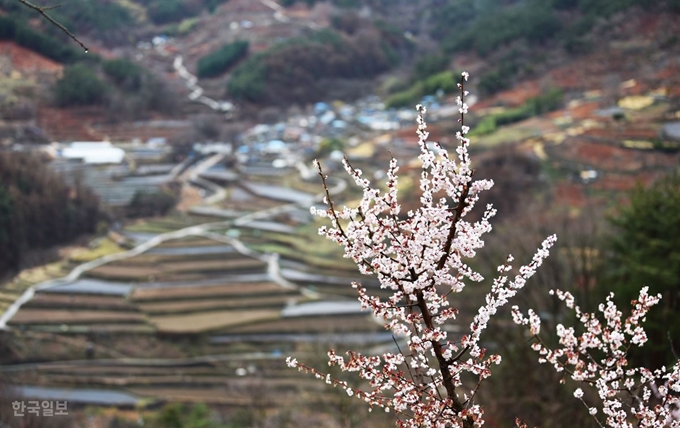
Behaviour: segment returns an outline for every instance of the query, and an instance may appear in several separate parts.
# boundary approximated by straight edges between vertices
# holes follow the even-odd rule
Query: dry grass
[[[75,263],[85,263],[107,255],[113,254],[124,251],[125,249],[121,247],[116,243],[107,238],[100,240],[95,248],[79,248],[73,251],[69,256],[69,260]]]
[[[61,261],[52,263],[24,270],[11,282],[4,286],[5,290],[22,291],[30,286],[41,282],[60,277],[65,276],[68,272],[66,268],[66,263]]]
[[[210,311],[192,314],[167,316],[150,316],[150,322],[154,324],[159,331],[169,333],[197,333],[234,326],[258,322],[278,319],[280,315],[280,310],[270,310],[217,311]]]

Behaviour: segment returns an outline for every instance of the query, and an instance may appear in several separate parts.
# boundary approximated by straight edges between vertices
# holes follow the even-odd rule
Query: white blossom
[[[286,361],[289,366],[308,373],[366,402],[371,409],[376,406],[399,414],[401,427],[481,427],[484,423],[484,410],[475,400],[477,389],[492,374],[491,367],[501,363],[501,357],[484,349],[480,341],[492,318],[518,294],[540,267],[557,239],[554,235],[547,237],[527,264],[514,268],[511,254],[498,268],[496,278],[490,278],[491,289],[462,336],[451,339],[444,326],[457,318],[459,295],[469,283],[484,281],[483,277],[468,264],[484,245],[484,236],[492,230],[491,221],[496,214],[494,207],[488,204],[476,221],[468,218],[482,193],[494,186],[491,180],[474,180],[466,135],[470,131],[463,121],[467,112],[465,83],[470,75],[464,71],[459,87],[462,94],[456,99],[461,115],[461,130],[456,133],[457,146],[452,150],[435,143],[436,151],[429,150],[424,106],[417,105],[417,133],[422,167],[420,174],[420,207],[404,214],[399,203],[397,159],[390,160],[384,185],[375,186],[345,158],[343,167],[364,194],[357,206],[338,208],[330,196],[321,164],[314,163],[324,183],[326,209],[309,209],[312,214],[330,220],[330,225],[319,228],[319,233],[343,247],[345,257],[354,261],[362,274],[375,276],[389,295],[373,294],[359,282],[352,283],[362,308],[370,310],[395,336],[403,339],[406,348],[395,354],[366,355],[351,350],[340,356],[333,350],[328,351],[328,364],[345,372],[353,372],[368,386],[364,389],[358,389],[289,357]],[[528,327],[539,362],[552,365],[554,369],[594,392],[587,397],[601,400],[595,405],[585,403],[583,388],[575,389],[574,396],[582,402],[601,426],[632,427],[631,419],[642,427],[680,427],[680,362],[671,369],[654,371],[628,367],[627,351],[630,346],[642,346],[647,339],[641,324],[648,310],[659,301],[660,296],[649,296],[644,287],[631,315],[623,320],[610,295],[597,314],[583,313],[570,293],[560,290],[549,291],[575,313],[580,326],[557,325],[557,346],[554,350],[541,342],[541,319],[536,311],[530,309],[524,314],[517,305],[510,310],[515,323]],[[636,397],[633,406],[622,400],[625,394]],[[471,376],[478,378],[475,386],[461,381]]]

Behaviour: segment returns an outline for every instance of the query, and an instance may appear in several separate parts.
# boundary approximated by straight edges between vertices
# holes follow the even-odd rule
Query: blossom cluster
[[[648,295],[648,287],[643,287],[638,298],[634,301],[631,315],[622,321],[622,314],[613,302],[613,293],[608,296],[605,303],[599,305],[598,313],[582,312],[571,293],[559,290],[552,291],[569,309],[573,310],[584,331],[578,336],[574,327],[566,327],[561,324],[557,325],[559,348],[551,349],[538,337],[541,319],[530,309],[525,317],[516,305],[512,308],[515,323],[528,326],[536,341],[531,347],[540,354],[539,362],[552,364],[557,372],[568,374],[572,379],[595,391],[598,398],[595,403],[586,401],[583,389],[577,388],[574,393],[575,397],[583,402],[600,426],[628,428],[637,427],[680,427],[680,360],[670,369],[663,368],[653,371],[643,367],[629,367],[628,352],[631,346],[641,347],[648,340],[641,323],[652,306],[659,302],[661,295],[654,296]]]
[[[483,191],[490,189],[493,184],[490,180],[474,180],[468,150],[468,128],[464,121],[468,109],[464,85],[469,75],[463,72],[458,99],[461,129],[456,134],[458,143],[454,155],[437,143],[429,144],[423,106],[418,106],[418,134],[422,168],[420,176],[420,207],[403,214],[398,199],[398,161],[391,158],[383,189],[376,187],[345,159],[344,168],[364,193],[358,207],[337,209],[330,195],[321,165],[314,161],[325,188],[327,210],[311,208],[312,214],[329,219],[331,226],[320,228],[319,233],[344,247],[344,256],[353,260],[363,274],[376,276],[382,288],[392,292],[386,299],[372,293],[359,282],[352,283],[362,307],[372,311],[396,337],[404,337],[408,349],[373,356],[350,351],[343,356],[329,350],[329,365],[357,374],[367,388],[359,389],[291,358],[287,360],[289,366],[308,373],[365,401],[370,409],[377,407],[396,413],[399,427],[481,427],[484,423],[484,410],[475,399],[478,388],[491,374],[492,366],[501,362],[501,356],[487,353],[479,341],[492,317],[514,297],[541,265],[556,241],[555,235],[547,237],[529,263],[515,270],[511,254],[498,269],[498,276],[492,280],[492,288],[464,335],[452,338],[445,326],[458,318],[456,296],[470,283],[485,279],[467,263],[484,245],[483,236],[492,230],[490,222],[497,212],[488,204],[478,221],[469,221],[468,216]],[[631,346],[642,346],[648,339],[641,324],[650,308],[658,303],[660,296],[652,296],[643,288],[630,316],[623,320],[611,294],[596,314],[581,311],[570,293],[559,290],[551,292],[576,313],[582,332],[579,336],[574,327],[557,326],[558,348],[552,349],[540,339],[541,318],[530,308],[525,315],[515,305],[512,310],[514,322],[528,327],[536,342],[531,346],[539,355],[539,362],[551,364],[557,372],[564,373],[593,393],[587,394],[579,387],[574,393],[601,427],[680,427],[680,361],[670,369],[653,370],[629,367],[627,353]],[[522,428],[528,425],[516,418],[515,425]]]
[[[420,176],[420,207],[403,214],[398,199],[398,162],[393,157],[387,170],[384,190],[375,186],[345,159],[344,168],[364,193],[358,207],[337,209],[329,194],[325,176],[319,163],[314,161],[327,191],[326,210],[311,208],[312,214],[329,219],[331,226],[320,228],[319,233],[344,247],[344,256],[353,260],[363,275],[376,275],[382,288],[392,292],[386,299],[372,294],[359,283],[353,283],[363,308],[371,310],[394,335],[405,337],[408,351],[369,356],[351,351],[344,356],[329,351],[329,364],[345,371],[356,372],[370,387],[365,391],[349,388],[345,382],[331,381],[374,406],[392,409],[399,417],[399,427],[465,427],[480,426],[484,423],[483,410],[475,401],[477,389],[483,380],[490,376],[492,365],[501,363],[501,356],[488,353],[479,343],[490,319],[521,289],[547,256],[556,239],[554,235],[546,239],[529,264],[520,267],[513,276],[512,255],[498,268],[499,276],[492,281],[494,286],[463,337],[451,338],[444,326],[458,316],[458,308],[452,306],[455,296],[465,288],[467,282],[479,282],[484,279],[481,274],[473,270],[468,263],[484,245],[483,236],[492,230],[490,221],[497,212],[491,205],[487,205],[481,218],[469,222],[468,216],[478,200],[480,193],[491,188],[494,182],[488,180],[474,180],[468,151],[469,139],[465,136],[469,130],[464,121],[468,109],[465,98],[469,93],[463,88],[469,74],[463,72],[458,99],[461,129],[456,135],[458,143],[454,155],[438,143],[430,144],[424,118],[425,108],[418,106],[418,134],[422,168]],[[290,359],[288,364],[331,382],[325,374]],[[463,378],[470,375],[478,380],[468,385]]]

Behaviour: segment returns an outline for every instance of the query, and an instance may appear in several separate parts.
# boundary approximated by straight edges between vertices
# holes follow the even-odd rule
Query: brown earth
[[[91,124],[97,119],[105,114],[104,109],[99,107],[60,109],[43,106],[38,108],[36,116],[37,124],[45,135],[52,141],[61,142],[84,141],[102,141],[105,137],[91,128]]]
[[[557,184],[554,190],[557,204],[556,205],[571,207],[580,207],[586,205],[587,201],[587,198],[584,192],[584,186],[576,183],[570,183],[565,181]]]
[[[656,170],[661,171],[670,169],[680,161],[680,153],[671,154],[653,150],[645,150],[631,149],[609,144],[595,142],[583,137],[568,138],[561,145],[545,147],[551,157],[568,164],[587,165],[600,171],[623,172],[634,172],[644,170]]]
[[[39,307],[64,308],[75,307],[82,308],[89,308],[127,310],[135,310],[136,308],[123,298],[110,296],[99,296],[70,294],[66,295],[58,294],[37,293],[27,304],[23,306],[24,308],[41,306]]]
[[[0,69],[0,73],[8,71],[15,70],[23,75],[34,77],[48,75],[60,76],[63,70],[63,65],[60,64],[32,51],[9,41],[0,41]],[[6,64],[12,70],[3,70]]]

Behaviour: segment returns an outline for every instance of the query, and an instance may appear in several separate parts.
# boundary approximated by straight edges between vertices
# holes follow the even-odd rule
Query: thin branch
[[[405,358],[406,358],[406,355],[404,355],[394,335],[392,335],[392,338],[400,354]],[[411,378],[411,382],[415,382],[415,379],[413,373],[411,372],[411,368],[409,364],[407,363],[405,364]]]
[[[470,189],[470,182],[464,184],[457,204],[449,232],[444,245],[442,256],[437,264],[437,270],[441,270],[445,265],[450,255],[451,246],[456,234],[457,224],[460,219],[461,219],[463,212],[467,205],[466,201],[468,197]],[[461,77],[460,90],[461,103],[465,103],[465,79]],[[461,109],[459,122],[461,123],[461,127],[465,125],[464,118],[464,114]],[[472,170],[469,176],[471,182],[475,170]],[[469,162],[467,158],[460,159],[464,162]]]
[[[84,44],[72,33],[64,26],[49,15],[45,12],[58,8],[62,6],[60,4],[51,6],[39,6],[32,3],[26,0],[16,0],[25,6],[35,11],[40,14],[52,24],[54,25],[66,34],[73,40],[81,46],[86,53],[90,52],[89,51],[88,47]]]

